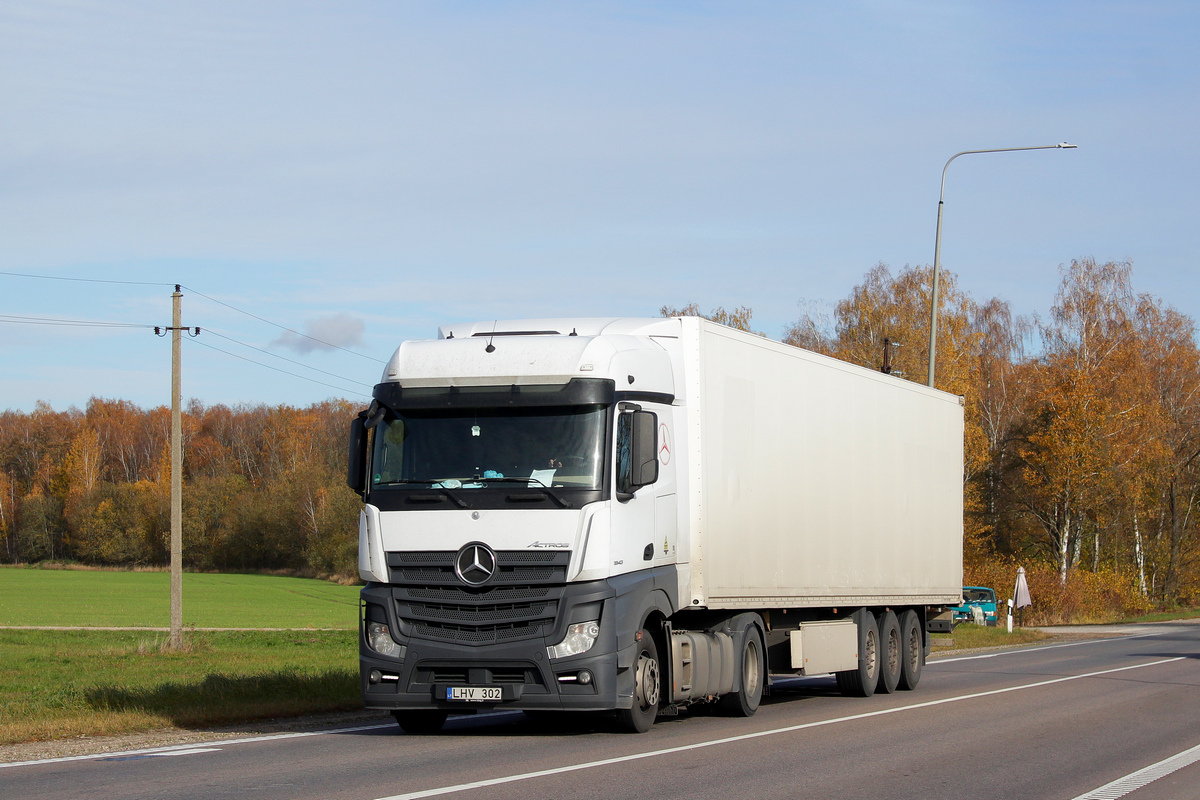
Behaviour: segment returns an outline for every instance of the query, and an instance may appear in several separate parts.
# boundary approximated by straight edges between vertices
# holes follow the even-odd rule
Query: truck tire
[[[719,701],[722,711],[730,716],[749,717],[755,713],[761,701],[766,681],[766,665],[759,629],[753,624],[749,624],[742,630],[741,641],[741,657],[736,663],[740,690],[725,695]]]
[[[430,710],[397,710],[392,713],[398,724],[405,732],[412,734],[428,734],[435,733],[441,730],[448,716],[447,711],[432,709]]]
[[[874,694],[879,676],[879,646],[878,631],[874,615],[868,610],[864,609],[856,615],[858,639],[858,665],[856,669],[835,673],[840,691],[846,696],[869,697]]]
[[[901,676],[902,666],[902,648],[900,627],[896,615],[890,608],[880,613],[878,620],[879,646],[879,675],[877,689],[879,693],[889,694],[895,691]]]
[[[901,642],[901,672],[898,688],[902,690],[912,690],[917,687],[923,670],[924,658],[924,642],[919,616],[916,611],[910,609],[902,613],[899,619]]]
[[[648,630],[643,629],[640,633],[639,647],[634,663],[634,694],[632,708],[618,710],[618,721],[621,728],[629,732],[644,733],[651,729],[656,717],[661,696],[661,672],[656,643]]]

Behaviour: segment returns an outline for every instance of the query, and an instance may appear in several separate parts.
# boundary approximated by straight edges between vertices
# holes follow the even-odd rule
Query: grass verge
[[[163,652],[166,634],[96,631],[9,631],[0,631],[0,744],[138,732],[168,727],[204,727],[251,720],[362,708],[358,684],[356,631],[255,632],[191,633],[186,652]]]
[[[1015,628],[1011,634],[1007,632],[1007,628],[999,626],[993,627],[964,623],[956,626],[952,634],[931,634],[932,647],[944,651],[1007,646],[1031,643],[1050,638],[1051,634],[1032,629]]]
[[[18,567],[0,567],[0,626],[166,627],[170,618],[170,574],[163,572],[37,569]],[[194,627],[257,628],[311,627],[356,629],[359,587],[345,586],[314,579],[247,574],[184,573],[183,578],[183,624]]]

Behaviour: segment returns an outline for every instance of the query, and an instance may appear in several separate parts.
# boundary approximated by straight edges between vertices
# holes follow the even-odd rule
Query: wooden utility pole
[[[171,537],[170,568],[171,600],[169,649],[180,650],[183,646],[182,611],[182,438],[181,411],[181,295],[180,286],[176,285],[173,295],[172,334],[172,364],[171,467],[171,504],[170,515]]]
[[[154,327],[155,335],[163,336],[168,330],[172,335],[172,403],[170,449],[171,453],[170,542],[170,620],[169,649],[178,650],[183,648],[182,603],[182,460],[181,385],[181,334],[186,331],[193,336],[199,335],[200,328],[183,328],[181,318],[181,303],[182,295],[180,285],[176,285],[172,298],[172,325],[168,328]]]

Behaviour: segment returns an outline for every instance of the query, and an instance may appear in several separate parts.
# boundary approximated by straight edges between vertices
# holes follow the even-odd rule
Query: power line
[[[59,326],[88,327],[123,328],[153,328],[154,326],[143,324],[102,321],[75,320],[69,319],[0,314],[0,322],[16,324],[29,324]]]
[[[34,274],[0,271],[0,275],[12,277],[79,282],[145,286],[166,287],[174,287],[178,285],[190,292],[213,302],[267,324],[330,348],[354,355],[378,363],[385,363],[381,360],[334,344],[274,322],[186,286],[172,283],[85,278]]]
[[[218,337],[247,348],[301,367],[307,369],[335,378],[369,388],[371,388],[371,384],[365,384],[360,381],[312,367],[301,362],[276,354],[269,351],[237,340],[217,332],[210,328],[203,328],[204,332]]]
[[[247,362],[274,371],[344,392],[349,392],[359,397],[367,397],[367,395],[339,386],[331,384],[256,361],[252,359],[204,343],[196,339],[187,339],[186,341]]]
[[[174,283],[116,280],[72,277],[45,275],[0,271],[0,275],[12,277],[17,277],[64,281],[96,283],[132,285],[166,287],[174,287]]]

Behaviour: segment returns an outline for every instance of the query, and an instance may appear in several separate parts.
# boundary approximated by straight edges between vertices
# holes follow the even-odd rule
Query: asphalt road
[[[411,737],[389,722],[313,733],[286,734],[20,764],[0,764],[0,798],[115,798],[169,800],[177,798],[342,798],[356,800],[443,797],[459,800],[551,798],[733,800],[816,798],[987,798],[1200,800],[1200,624],[1170,623],[1130,629],[1125,636],[938,659],[928,664],[919,689],[866,699],[842,698],[829,678],[778,680],[771,695],[752,719],[683,715],[660,720],[647,735],[616,734],[604,720],[532,720],[515,711],[452,719],[440,735]]]

